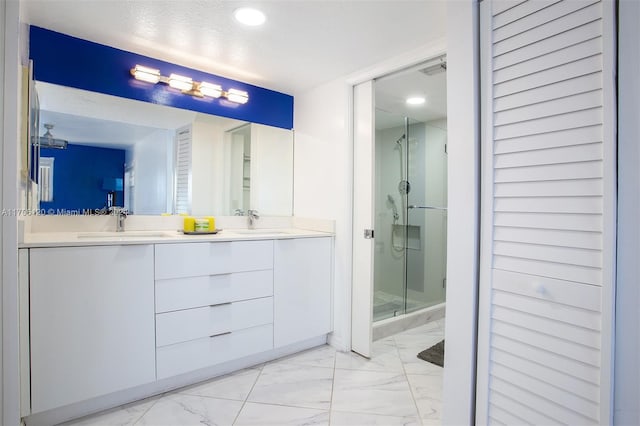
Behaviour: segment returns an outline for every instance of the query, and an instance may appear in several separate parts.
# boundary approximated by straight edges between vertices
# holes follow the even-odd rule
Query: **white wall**
[[[0,129],[4,129],[4,112],[6,101],[4,94],[5,78],[4,79],[5,59],[5,31],[0,31],[0,80],[3,84],[0,84],[0,97],[3,101],[0,104]],[[5,14],[6,2],[0,3],[0,22],[2,22],[2,29],[6,28]],[[3,395],[4,386],[0,386],[0,419],[3,419],[4,405]],[[0,303],[0,338],[4,344],[2,329],[4,308],[3,307],[4,303]],[[0,147],[0,162],[2,160],[6,136],[3,132],[0,136],[2,144]],[[4,217],[0,217],[0,239],[3,239],[3,227]],[[4,294],[4,277],[0,277],[0,288]],[[0,368],[0,384],[4,382],[3,368]],[[0,255],[0,271],[3,271],[3,257]],[[0,366],[4,365],[2,362],[3,356],[2,351],[0,351]],[[1,196],[0,199],[0,209],[2,209],[4,204]],[[0,173],[0,188],[4,180]]]
[[[133,210],[134,214],[158,214],[166,212],[172,212],[173,198],[173,143],[175,131],[171,130],[158,130],[136,142],[132,150],[131,159],[126,161],[133,164],[134,175]]]
[[[18,205],[18,155],[20,120],[19,112],[21,105],[19,94],[21,90],[19,67],[21,60],[25,55],[23,49],[26,43],[21,44],[19,19],[20,13],[20,3],[15,0],[0,3],[3,10],[0,21],[3,41],[0,55],[3,59],[2,64],[3,83],[2,104],[0,110],[2,118],[1,134],[2,172],[1,178],[2,192],[0,207],[4,209],[16,209]],[[19,340],[17,264],[17,216],[1,216],[2,256],[1,270],[2,290],[2,410],[0,423],[7,425],[19,424]]]
[[[224,178],[223,180],[224,158],[223,130],[219,124],[208,121],[207,117],[199,114],[193,124],[192,133],[192,205],[191,214],[200,216],[212,215],[221,210],[222,203]]]
[[[468,425],[474,423],[476,327],[478,280],[479,212],[479,138],[478,119],[479,115],[478,30],[478,13],[476,0],[458,0],[447,2],[447,58],[448,180],[449,190],[448,209],[447,289],[446,293],[447,307],[445,330],[446,339],[442,421],[443,425]]]
[[[351,254],[352,184],[352,144],[350,138],[349,120],[350,90],[344,79],[338,79],[308,91],[295,94],[294,119],[295,136],[294,149],[294,215],[302,217],[330,219],[336,222],[334,297],[333,319],[334,331],[329,341],[338,348],[346,351],[350,346],[351,296]]]
[[[619,4],[619,56],[618,163],[618,245],[615,358],[614,403],[614,424],[619,425],[640,425],[640,365],[639,361],[640,345],[640,287],[637,282],[640,275],[640,227],[638,220],[640,213],[640,172],[638,166],[640,162],[640,121],[638,117],[640,113],[640,59],[640,29],[638,25],[640,21],[640,2],[633,0],[622,0]]]
[[[293,135],[291,131],[279,128],[252,123],[251,128],[251,161],[250,208],[258,211],[260,215],[271,216],[290,216],[292,212],[293,182]]]

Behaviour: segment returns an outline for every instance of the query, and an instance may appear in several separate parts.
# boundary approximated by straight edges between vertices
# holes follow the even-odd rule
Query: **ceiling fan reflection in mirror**
[[[44,148],[67,149],[68,141],[61,139],[54,138],[51,131],[55,125],[47,123],[43,125],[47,130],[43,135],[38,137],[34,137],[33,144]]]

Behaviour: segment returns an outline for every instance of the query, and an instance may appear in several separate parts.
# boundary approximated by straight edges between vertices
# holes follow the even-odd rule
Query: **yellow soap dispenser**
[[[204,217],[208,220],[208,230],[209,232],[213,232],[216,231],[216,227],[215,218],[214,216],[206,216],[208,217]]]
[[[190,232],[194,232],[195,230],[195,218],[190,216],[186,216],[184,217],[183,226],[183,230],[185,233]]]

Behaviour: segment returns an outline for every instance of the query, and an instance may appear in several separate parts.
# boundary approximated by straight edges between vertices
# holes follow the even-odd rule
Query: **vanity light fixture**
[[[169,86],[182,91],[189,91],[193,89],[193,82],[191,78],[183,76],[176,74],[171,74],[169,78]]]
[[[240,104],[244,104],[248,102],[249,98],[248,92],[237,89],[231,89],[224,91],[220,85],[207,82],[200,82],[194,81],[189,77],[176,74],[172,74],[168,77],[162,76],[159,70],[139,65],[135,65],[130,71],[131,75],[138,80],[153,84],[162,83],[166,84],[173,88],[179,90],[184,94],[202,98],[203,97],[218,98],[223,97],[232,102]]]
[[[226,97],[229,101],[237,103],[244,104],[248,102],[248,93],[245,91],[243,91],[235,89],[230,89],[227,93]]]
[[[206,82],[201,82],[198,87],[198,90],[202,95],[214,98],[218,98],[223,95],[222,87],[219,85]]]
[[[159,83],[161,76],[159,70],[139,65],[136,65],[131,71],[132,74],[136,79],[154,84]]]

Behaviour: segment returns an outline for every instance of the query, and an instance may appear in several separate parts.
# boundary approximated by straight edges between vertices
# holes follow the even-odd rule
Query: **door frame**
[[[356,103],[355,94],[356,86],[419,64],[447,53],[447,47],[445,38],[440,38],[424,46],[378,64],[363,71],[347,77],[346,81],[349,89],[350,97],[349,125],[351,146],[352,150],[353,182],[367,178],[356,176],[356,164],[355,151],[356,147],[355,120],[355,107]],[[373,273],[371,273],[369,282],[361,282],[355,272],[356,266],[355,262],[363,258],[358,250],[356,242],[363,238],[363,229],[358,229],[354,226],[358,223],[355,217],[357,206],[355,205],[357,186],[353,186],[352,223],[352,275],[350,307],[351,317],[348,348],[353,350],[354,335],[367,335],[372,336],[372,298],[363,304],[354,300],[354,294],[373,295]],[[373,252],[371,248],[367,267],[373,267]],[[372,169],[370,179],[373,184],[375,170]],[[353,324],[360,324],[361,329],[354,330]],[[356,345],[361,345],[361,338]],[[369,339],[369,348],[371,343],[371,339]],[[372,104],[372,109],[376,106]],[[365,316],[369,317],[368,321]]]

